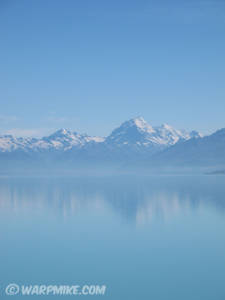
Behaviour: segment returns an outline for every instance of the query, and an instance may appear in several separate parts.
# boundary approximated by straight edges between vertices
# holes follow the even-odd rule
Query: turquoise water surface
[[[225,300],[225,176],[203,176],[152,176],[146,177],[124,176],[100,178],[0,178],[0,299],[38,299],[70,299],[159,300]],[[22,285],[107,285],[105,296],[20,296],[5,296],[5,287],[11,283]]]

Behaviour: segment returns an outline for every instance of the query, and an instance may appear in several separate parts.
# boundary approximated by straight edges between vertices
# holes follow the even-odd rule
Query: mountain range
[[[197,166],[210,167],[222,167],[225,163],[225,129],[222,129],[209,136],[202,136],[199,132],[195,131],[188,132],[184,130],[178,130],[166,124],[160,126],[154,127],[149,124],[141,117],[137,117],[122,123],[118,128],[114,129],[110,135],[106,137],[93,137],[85,134],[81,134],[64,129],[61,129],[50,135],[42,138],[22,137],[15,137],[11,135],[4,135],[0,136],[0,162],[2,167],[2,171],[10,169],[31,168],[40,167],[44,168],[57,167],[76,170],[92,166],[96,168],[102,168],[113,167],[125,169],[139,168],[152,169],[166,167],[182,167],[186,166],[193,167]]]

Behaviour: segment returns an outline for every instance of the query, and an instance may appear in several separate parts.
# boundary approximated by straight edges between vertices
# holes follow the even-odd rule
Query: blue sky
[[[195,129],[208,133],[225,126],[225,53],[225,0],[191,0],[187,1],[137,0],[112,1],[102,0],[0,0],[0,35],[1,39],[0,72],[0,105],[0,133],[10,132],[19,135],[43,135],[62,127],[81,132],[86,132],[92,135],[106,135],[123,121],[141,115],[152,125],[167,123],[179,129]]]

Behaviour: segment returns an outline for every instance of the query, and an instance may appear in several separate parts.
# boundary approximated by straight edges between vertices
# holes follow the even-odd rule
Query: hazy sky
[[[177,128],[196,129],[206,133],[225,126],[225,1],[215,0],[148,0],[112,0],[0,0],[0,133],[11,132],[20,135],[41,135],[62,127],[95,135],[106,135],[123,121],[141,115],[152,125],[167,123]]]

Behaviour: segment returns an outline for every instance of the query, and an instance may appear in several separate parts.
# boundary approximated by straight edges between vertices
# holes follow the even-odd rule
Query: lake
[[[141,177],[135,176],[64,178],[0,178],[0,299],[10,299],[4,292],[6,286],[11,283],[22,285],[106,285],[105,295],[81,296],[29,296],[15,295],[13,299],[23,298],[62,299],[60,298],[131,300],[225,300],[225,175],[197,176],[149,176]]]

